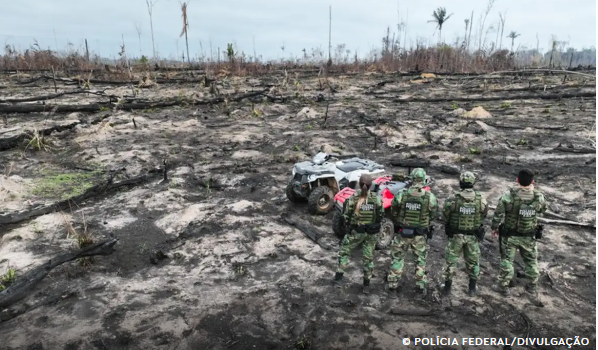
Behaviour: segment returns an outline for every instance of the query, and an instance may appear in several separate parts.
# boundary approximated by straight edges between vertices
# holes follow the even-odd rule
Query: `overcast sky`
[[[442,34],[444,41],[453,43],[458,36],[462,38],[465,30],[464,19],[469,18],[474,9],[472,42],[487,3],[481,0],[440,1],[435,0],[402,1],[378,0],[191,0],[188,6],[189,26],[189,48],[192,58],[201,53],[200,41],[207,56],[211,39],[213,50],[225,50],[227,42],[233,42],[248,55],[252,55],[254,50],[265,59],[302,55],[303,47],[309,52],[311,47],[320,47],[327,52],[328,44],[328,6],[332,5],[332,45],[345,44],[352,54],[356,51],[361,55],[368,53],[374,46],[379,47],[387,26],[396,31],[398,21],[406,22],[407,42],[413,44],[417,38],[424,38],[436,44],[438,34],[433,23],[428,23],[435,8],[446,5],[447,12],[452,15],[443,27]],[[77,48],[82,47],[83,39],[87,38],[90,50],[105,57],[117,57],[123,34],[127,50],[138,56],[140,49],[136,24],[141,28],[141,52],[151,57],[152,51],[149,16],[144,0],[3,0],[0,6],[0,40],[24,51],[36,38],[42,48],[65,50],[69,41]],[[498,25],[499,13],[506,14],[504,37],[512,30],[522,34],[515,41],[515,47],[521,44],[536,48],[536,32],[539,37],[539,48],[547,50],[552,34],[576,48],[588,48],[596,45],[596,0],[578,0],[567,2],[560,0],[496,0],[486,20],[486,27]],[[153,8],[154,32],[157,50],[161,57],[171,57],[184,51],[185,39],[179,37],[182,27],[180,4],[179,0],[159,0]],[[496,40],[496,31],[490,31],[486,39],[488,43]],[[503,38],[503,47],[510,48],[510,39]]]

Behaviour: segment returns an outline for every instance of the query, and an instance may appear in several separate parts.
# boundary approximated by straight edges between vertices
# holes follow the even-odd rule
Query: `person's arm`
[[[375,200],[376,210],[376,218],[375,223],[377,223],[378,224],[382,222],[384,215],[384,209],[382,200],[380,197],[376,196]]]
[[[400,205],[402,198],[403,194],[403,190],[400,190],[394,197],[392,202],[391,203],[391,215],[394,223],[395,222],[396,223],[399,213],[400,209]]]
[[[484,195],[481,195],[481,209],[480,207],[481,213],[481,217],[482,221],[486,219],[488,212],[488,205],[487,200]]]
[[[499,200],[496,208],[493,215],[491,227],[493,237],[494,236],[498,236],[498,229],[500,225],[503,221],[505,217],[505,203],[508,203],[510,200],[510,194],[506,192]]]
[[[344,205],[343,216],[342,214],[344,221],[345,225],[349,225],[351,217],[353,213],[355,206],[354,196],[348,197]]]
[[[542,217],[545,212],[546,212],[548,208],[547,203],[543,194],[540,194],[538,200],[539,200],[539,204],[538,217]]]
[[[451,208],[456,199],[454,195],[452,195],[446,200],[444,204],[442,213],[443,221],[446,223],[448,223],[450,218],[450,214]]]
[[[431,226],[433,220],[437,218],[438,212],[438,202],[436,196],[430,192],[429,205],[429,222]]]

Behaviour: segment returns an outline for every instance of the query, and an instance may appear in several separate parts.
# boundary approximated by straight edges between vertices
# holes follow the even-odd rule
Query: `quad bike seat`
[[[346,173],[348,173],[356,170],[361,169],[364,167],[364,164],[357,162],[348,162],[350,163],[345,163],[337,166],[338,169]]]
[[[403,182],[396,182],[392,181],[394,182],[389,182],[386,186],[388,189],[393,195],[393,196],[397,194],[400,190],[406,187],[407,183]]]
[[[337,164],[337,168],[343,172],[347,173],[358,170],[363,169],[370,171],[383,168],[381,165],[374,162],[366,161],[359,159],[349,159],[341,164]]]

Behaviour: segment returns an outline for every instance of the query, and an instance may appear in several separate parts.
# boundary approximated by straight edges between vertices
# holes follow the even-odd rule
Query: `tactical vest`
[[[351,219],[351,225],[365,225],[374,223],[376,220],[376,216],[378,212],[377,203],[377,194],[370,192],[365,201],[361,204],[360,209],[358,214],[356,210],[353,211]],[[360,197],[354,199],[356,205]],[[358,195],[358,193],[355,194]]]
[[[404,227],[413,228],[427,228],[429,225],[429,210],[430,192],[424,191],[424,196],[415,196],[411,194],[412,188],[403,192],[403,196],[399,208],[398,222]]]
[[[524,200],[519,196],[520,189],[516,188],[510,189],[512,202],[505,205],[505,228],[507,231],[525,234],[532,233],[535,229],[537,225],[537,212],[540,208],[539,198],[540,196],[540,192],[534,189],[533,191],[534,197],[530,200]]]
[[[481,201],[482,197],[480,192],[475,191],[475,198],[471,199],[467,199],[462,196],[460,192],[455,193],[456,200],[452,203],[449,224],[450,228],[455,231],[455,233],[463,232],[464,233],[473,231],[479,228],[482,222],[481,215]]]

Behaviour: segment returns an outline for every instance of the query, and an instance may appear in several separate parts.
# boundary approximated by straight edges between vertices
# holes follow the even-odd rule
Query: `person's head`
[[[373,180],[371,175],[366,173],[365,173],[360,176],[359,185],[359,186],[362,190],[362,192],[367,192],[371,187]]]
[[[459,185],[461,189],[468,189],[473,188],[474,185],[476,180],[475,175],[473,172],[467,171],[460,174],[460,176]]]
[[[356,204],[355,211],[357,213],[359,213],[361,205],[363,204],[366,199],[368,195],[369,190],[371,187],[373,180],[370,174],[362,174],[359,181],[359,186],[361,190],[361,192],[358,200]]]
[[[529,186],[534,183],[534,177],[535,175],[533,171],[529,169],[523,169],[519,171],[518,176],[516,181],[522,186],[525,187]]]
[[[412,171],[410,176],[412,181],[415,183],[421,184],[423,185],[425,181],[426,177],[426,173],[424,169],[420,168],[417,168]]]

